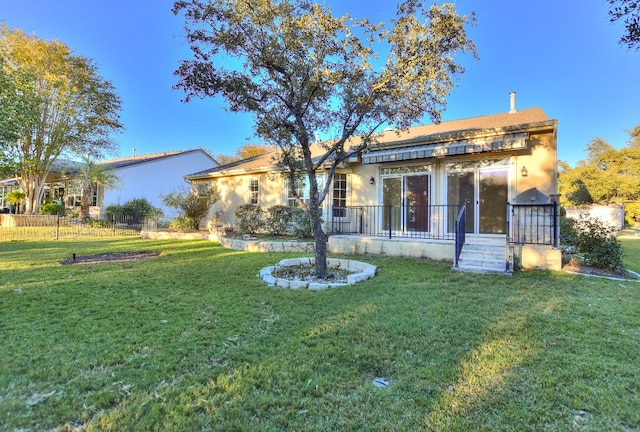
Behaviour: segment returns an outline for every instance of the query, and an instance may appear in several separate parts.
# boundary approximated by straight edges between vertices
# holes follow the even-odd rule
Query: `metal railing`
[[[408,204],[400,206],[384,205],[333,207],[331,211],[329,226],[330,235],[344,234],[393,238],[409,238],[451,240],[455,240],[456,220],[460,207],[459,205],[427,205],[421,206]]]
[[[536,244],[558,246],[559,230],[559,213],[558,204],[551,203],[549,204],[510,204],[511,215],[510,219],[511,225],[510,237],[512,243],[519,244]]]
[[[466,230],[466,204],[464,203],[460,205],[460,209],[456,218],[455,225],[455,254],[454,263],[455,267],[458,267],[459,259],[461,252],[465,242]]]
[[[60,239],[79,238],[113,237],[118,236],[134,236],[139,235],[141,230],[155,229],[158,222],[151,220],[133,220],[132,218],[115,216],[92,218],[84,220],[57,215],[44,215],[0,214],[0,241],[56,240]]]

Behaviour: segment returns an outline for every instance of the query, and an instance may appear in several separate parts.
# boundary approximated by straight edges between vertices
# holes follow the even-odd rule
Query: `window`
[[[308,203],[310,192],[307,176],[300,176],[296,178],[295,183],[296,192],[300,198],[304,203]],[[287,205],[292,208],[299,207],[294,197],[293,191],[291,191],[288,180],[287,178]],[[318,188],[320,191],[323,187],[323,176],[319,174],[316,177]]]
[[[209,184],[205,182],[198,182],[194,184],[196,194],[199,196],[203,196],[208,194],[210,189]]]
[[[346,217],[347,193],[347,174],[343,173],[335,173],[333,183],[333,217]]]
[[[257,180],[250,180],[250,204],[258,205],[259,203],[259,181]]]

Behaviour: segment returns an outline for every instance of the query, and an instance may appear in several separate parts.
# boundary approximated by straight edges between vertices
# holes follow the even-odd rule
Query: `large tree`
[[[331,9],[308,0],[190,0],[175,2],[173,12],[186,18],[185,32],[195,58],[183,61],[175,74],[180,78],[176,87],[185,91],[187,101],[193,97],[224,96],[231,112],[248,112],[254,115],[256,134],[279,149],[279,163],[288,180],[290,190],[295,194],[297,177],[306,175],[309,186],[309,197],[306,203],[295,197],[308,214],[315,238],[316,272],[322,278],[326,273],[326,236],[322,229],[321,206],[331,187],[331,180],[336,167],[374,142],[382,125],[390,125],[402,131],[423,118],[426,112],[434,123],[440,121],[440,112],[446,105],[445,98],[454,86],[456,77],[464,71],[454,56],[471,51],[475,57],[475,46],[467,37],[465,25],[474,23],[475,17],[458,16],[451,4],[424,6],[419,0],[406,0],[398,4],[397,13],[389,26],[346,15],[335,17]],[[320,190],[316,178],[316,171],[328,168],[328,179]],[[316,134],[327,139],[314,144]]]
[[[99,76],[97,67],[91,59],[78,55],[74,55],[69,47],[58,41],[47,41],[17,29],[10,29],[2,24],[0,37],[0,64],[3,81],[11,84],[0,92],[3,104],[2,115],[6,110],[11,114],[0,121],[0,137],[3,155],[14,163],[21,189],[27,194],[26,213],[37,213],[43,194],[45,182],[54,162],[62,156],[76,157],[88,155],[96,159],[116,148],[111,134],[123,129],[119,119],[121,104],[112,84]],[[11,102],[10,106],[4,106],[4,99]]]
[[[619,20],[623,21],[625,28],[625,32],[619,40],[620,44],[626,44],[630,48],[640,49],[640,1],[636,0],[607,0],[611,7],[609,13],[610,21],[615,22]]]
[[[640,201],[640,178],[638,174],[640,170],[640,124],[633,129],[628,131],[630,138],[624,147],[617,149],[602,138],[594,138],[587,147],[587,155],[585,159],[578,162],[574,169],[562,161],[559,165],[559,190],[562,204],[571,206],[595,203],[606,204],[613,202]]]

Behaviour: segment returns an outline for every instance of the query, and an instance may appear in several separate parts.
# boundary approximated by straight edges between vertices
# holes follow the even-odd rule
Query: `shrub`
[[[183,215],[181,215],[170,221],[169,227],[176,230],[181,231],[192,230],[194,222],[189,218]]]
[[[106,207],[105,212],[107,216],[111,219],[115,218],[114,217],[118,219],[122,218],[125,214],[125,209],[123,205],[117,204],[113,204]]]
[[[44,204],[40,206],[39,213],[45,215],[54,215],[58,214],[62,216],[65,212],[65,209],[63,205],[55,201],[51,201],[51,202]]]
[[[217,189],[213,188],[199,193],[195,188],[188,190],[182,187],[171,192],[163,198],[164,205],[180,210],[181,214],[170,224],[173,228],[185,230],[198,230],[201,221],[209,212],[214,203],[218,201],[219,197]]]
[[[292,219],[292,211],[289,206],[276,205],[269,208],[265,224],[265,227],[268,234],[273,235],[279,235],[285,233]]]
[[[296,237],[305,238],[309,238],[313,237],[313,232],[311,223],[309,218],[306,212],[299,208],[293,209],[292,218],[292,232]]]
[[[613,226],[606,224],[600,219],[582,215],[573,225],[575,236],[573,243],[578,253],[582,254],[585,264],[605,269],[620,270],[624,269],[623,260],[623,253],[622,246],[616,236],[615,230]]]
[[[157,218],[162,214],[162,210],[155,207],[145,198],[138,198],[126,202],[123,206],[125,216],[131,219],[127,222],[136,223],[140,223],[148,218]]]
[[[253,234],[258,232],[262,225],[263,210],[258,206],[251,204],[246,204],[239,206],[235,213],[236,227],[241,234]]]

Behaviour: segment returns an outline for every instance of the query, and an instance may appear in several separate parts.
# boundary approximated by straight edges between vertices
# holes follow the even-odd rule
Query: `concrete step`
[[[504,274],[510,274],[510,271],[505,272],[506,265],[505,248],[505,244],[495,244],[465,243],[459,259],[457,270],[479,273]],[[510,262],[509,269],[514,268]]]

